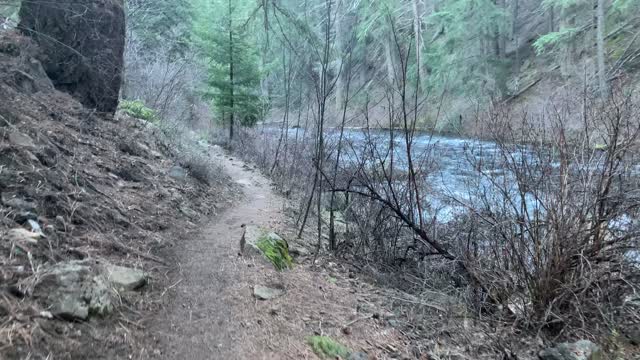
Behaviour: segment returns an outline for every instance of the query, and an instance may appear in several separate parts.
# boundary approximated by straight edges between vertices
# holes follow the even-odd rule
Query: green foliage
[[[261,237],[256,244],[256,245],[262,252],[267,259],[269,259],[276,269],[280,271],[293,267],[293,261],[289,253],[288,246],[285,240],[266,234]]]
[[[561,43],[565,43],[569,41],[576,35],[577,29],[575,28],[564,28],[559,31],[550,33],[543,35],[536,40],[533,44],[533,46],[537,54],[542,54]]]
[[[119,109],[126,114],[130,116],[152,122],[157,122],[158,118],[156,111],[145,106],[143,102],[139,100],[122,100],[119,104]]]
[[[202,51],[202,55],[205,59],[204,63],[208,71],[208,77],[203,95],[208,99],[212,100],[220,120],[233,115],[234,119],[245,126],[252,126],[264,116],[265,101],[261,98],[259,88],[261,75],[259,71],[257,45],[246,24],[250,7],[246,1],[212,2],[201,0],[193,0],[198,10],[194,24],[195,43]]]
[[[313,336],[307,338],[307,342],[311,347],[316,355],[322,358],[330,359],[334,359],[339,358],[345,359],[349,356],[351,352],[348,348],[329,337],[325,336]]]
[[[492,0],[452,0],[443,3],[439,10],[431,14],[428,18],[428,28],[439,29],[441,34],[433,44],[427,48],[425,60],[431,70],[429,78],[429,87],[438,91],[447,87],[451,93],[462,96],[475,95],[485,90],[488,79],[495,81],[496,85],[493,90],[503,92],[505,87],[505,71],[510,68],[508,62],[495,51],[482,51],[486,54],[482,56],[469,56],[470,50],[478,48],[478,39],[485,39],[485,46],[494,46],[501,34],[506,34],[510,31],[511,19],[506,9],[499,6]],[[475,34],[470,38],[469,34]]]

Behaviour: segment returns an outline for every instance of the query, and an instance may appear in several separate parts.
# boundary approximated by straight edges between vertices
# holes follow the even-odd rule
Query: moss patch
[[[145,105],[142,101],[136,100],[133,101],[125,100],[119,102],[119,109],[126,114],[130,116],[152,122],[156,122],[158,119],[158,115],[154,110],[147,107]]]
[[[263,254],[274,266],[279,271],[292,267],[292,259],[289,253],[287,242],[281,238],[276,236],[270,236],[270,234],[266,234],[261,237],[255,245],[261,250]]]
[[[332,359],[341,358],[347,358],[351,352],[348,348],[329,337],[323,336],[314,336],[307,338],[307,342],[318,356],[322,358]]]

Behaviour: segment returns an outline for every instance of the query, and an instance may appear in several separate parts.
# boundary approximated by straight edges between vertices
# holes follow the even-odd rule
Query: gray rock
[[[297,244],[290,244],[289,247],[289,253],[294,256],[299,257],[306,257],[311,255],[311,252],[305,247],[301,245]]]
[[[192,219],[198,219],[200,216],[200,214],[194,210],[191,209],[187,207],[180,207],[180,210],[183,214]]]
[[[257,243],[265,236],[275,239],[282,239],[280,236],[272,232],[268,232],[267,230],[262,228],[255,225],[248,225],[245,227],[244,238],[244,243],[241,247],[242,254],[251,256],[253,255],[258,256],[262,256],[262,251],[258,248]]]
[[[279,297],[284,295],[285,291],[284,292],[284,287],[280,286],[274,287],[269,287],[261,285],[255,285],[253,293],[255,298],[259,300],[271,300]]]
[[[8,136],[9,138],[9,142],[15,145],[23,147],[29,147],[31,148],[36,147],[35,146],[32,140],[28,135],[13,131],[11,132],[10,132]]]
[[[138,289],[145,285],[147,281],[147,276],[143,271],[135,269],[114,265],[109,264],[104,266],[104,274],[110,284],[118,290],[127,290],[129,291]]]
[[[555,347],[543,350],[539,354],[539,358],[542,360],[604,360],[604,355],[600,347],[592,342],[587,340],[581,340],[574,343],[561,343]]]
[[[125,15],[123,0],[76,0],[72,1],[23,1],[19,14],[20,22],[19,27],[25,35],[32,37],[38,44],[42,54],[41,59],[45,72],[57,88],[70,94],[89,108],[95,108],[99,111],[113,114],[117,108],[124,64],[125,30]],[[60,44],[72,44],[68,49]],[[80,16],[72,16],[68,14],[83,14]]]
[[[188,174],[186,169],[185,169],[178,165],[175,165],[169,170],[168,175],[170,177],[177,180],[184,180],[186,179]]]
[[[50,311],[53,316],[69,320],[85,320],[91,315],[107,315],[113,310],[112,299],[113,294],[109,288],[107,279],[98,271],[97,267],[87,262],[72,261],[70,262],[60,263],[44,271],[37,279],[32,291],[33,296],[42,300]]]
[[[354,352],[349,355],[348,360],[367,360],[369,359],[368,354],[367,354],[363,352]]]
[[[31,212],[35,211],[35,204],[32,202],[28,201],[18,198],[3,198],[3,201],[2,199],[3,204],[14,209],[23,211],[27,212]]]

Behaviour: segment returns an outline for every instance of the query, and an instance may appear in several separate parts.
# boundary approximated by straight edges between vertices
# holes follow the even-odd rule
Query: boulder
[[[32,37],[39,45],[42,52],[39,59],[46,73],[56,88],[70,94],[86,106],[102,112],[115,113],[118,105],[118,99],[122,78],[125,35],[125,14],[122,0],[76,0],[72,1],[23,1],[19,15],[21,20],[19,27],[25,34]]]
[[[20,133],[21,132],[11,131],[13,132],[9,132],[8,138],[9,142],[17,146],[21,147],[25,147],[32,148],[35,146],[32,140],[28,135]]]
[[[279,285],[277,286],[271,287],[260,285],[255,285],[253,293],[254,297],[259,300],[271,300],[284,295],[285,291],[283,286]]]
[[[147,281],[147,277],[145,273],[140,270],[110,264],[104,265],[104,275],[112,286],[118,290],[127,290],[129,291],[138,289],[145,285]]]
[[[603,360],[604,356],[601,348],[592,342],[587,340],[581,340],[574,343],[561,343],[555,347],[543,350],[539,354],[539,358],[542,360]]]
[[[244,242],[241,246],[241,251],[243,256],[251,256],[256,255],[261,256],[262,254],[261,250],[258,248],[257,244],[260,239],[267,231],[255,225],[246,225],[244,233]]]
[[[36,278],[36,282],[32,291],[33,296],[41,300],[53,316],[69,320],[86,320],[91,315],[107,315],[113,310],[112,299],[112,292],[108,285],[108,281],[96,268],[88,263],[76,261],[60,263],[46,270]]]

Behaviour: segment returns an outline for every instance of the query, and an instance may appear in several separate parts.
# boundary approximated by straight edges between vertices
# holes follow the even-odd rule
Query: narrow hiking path
[[[241,224],[253,224],[276,231],[286,236],[293,232],[283,213],[284,199],[273,192],[270,181],[254,169],[217,148],[212,151],[212,155],[230,177],[243,188],[244,197],[202,230],[198,236],[185,240],[177,246],[178,262],[175,266],[175,286],[170,288],[172,300],[150,326],[149,331],[155,342],[155,349],[146,351],[152,358],[169,359],[300,359],[316,357],[304,340],[310,335],[330,335],[356,351],[365,351],[371,355],[378,353],[388,344],[398,344],[399,334],[373,319],[374,312],[380,311],[375,303],[372,288],[353,278],[338,279],[340,271],[311,270],[309,265],[296,265],[293,270],[278,273],[267,262],[238,256]],[[254,285],[269,285],[276,283],[285,287],[286,293],[282,297],[267,301],[258,301],[252,296]],[[338,265],[329,262],[329,268]]]

